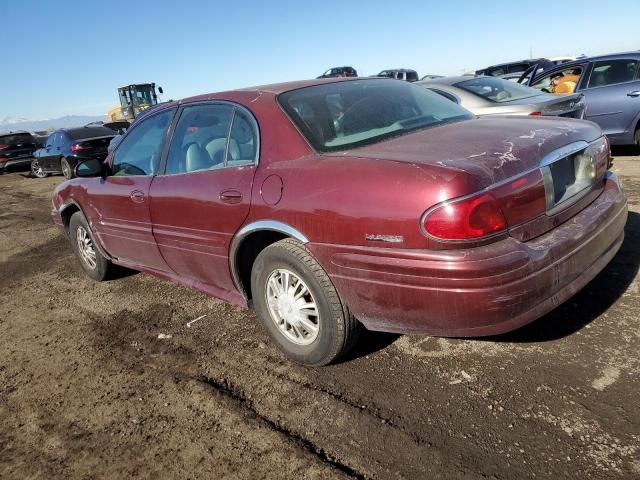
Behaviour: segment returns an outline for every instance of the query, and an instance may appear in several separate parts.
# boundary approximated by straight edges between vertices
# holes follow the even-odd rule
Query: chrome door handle
[[[130,197],[132,201],[136,203],[140,203],[144,202],[145,196],[143,192],[138,190],[135,190],[131,192]]]
[[[636,90],[638,91],[633,91],[628,93],[627,96],[632,97],[639,97],[640,95],[640,90]]]
[[[234,190],[228,190],[220,193],[219,198],[222,202],[232,204],[236,204],[242,202],[242,193],[238,191]]]

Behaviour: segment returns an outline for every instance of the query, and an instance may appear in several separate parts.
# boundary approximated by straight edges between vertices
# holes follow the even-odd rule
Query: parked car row
[[[73,177],[76,164],[88,159],[95,158],[102,160],[106,157],[109,143],[117,134],[114,130],[100,125],[88,125],[80,128],[59,129],[50,134],[46,141],[46,145],[34,152],[31,164],[31,172],[35,177],[43,178],[49,175],[62,173],[68,179]]]

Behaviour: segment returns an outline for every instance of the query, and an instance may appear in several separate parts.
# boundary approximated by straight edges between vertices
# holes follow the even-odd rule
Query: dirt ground
[[[145,274],[132,274],[106,283],[95,283],[83,274],[68,243],[50,221],[50,193],[62,176],[41,180],[14,173],[0,178],[0,478],[176,478],[417,479],[640,478],[640,280],[640,158],[625,152],[615,158],[614,170],[623,178],[631,206],[625,243],[611,264],[580,293],[540,320],[516,332],[491,339],[471,340],[368,334],[357,352],[340,364],[314,370],[292,365],[272,346],[253,313]]]

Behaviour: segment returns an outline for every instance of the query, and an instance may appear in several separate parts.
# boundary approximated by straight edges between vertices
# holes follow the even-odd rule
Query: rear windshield
[[[73,140],[80,140],[88,138],[107,136],[114,136],[117,134],[113,130],[106,127],[98,126],[100,127],[86,127],[70,129],[66,130],[66,134]]]
[[[492,77],[480,77],[453,84],[457,87],[495,103],[500,103],[523,99],[540,95],[540,92],[529,87],[514,82]]]
[[[35,143],[33,136],[27,133],[23,133],[25,134],[20,134],[0,135],[0,144],[7,145],[14,145],[22,143]]]
[[[282,93],[277,100],[316,150],[323,152],[346,150],[378,142],[390,138],[404,135],[417,130],[436,126],[452,122],[473,118],[473,115],[463,108],[440,96],[423,88],[406,82],[379,79],[323,84]]]

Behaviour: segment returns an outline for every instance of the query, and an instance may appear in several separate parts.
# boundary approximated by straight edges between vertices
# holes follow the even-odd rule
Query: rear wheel
[[[71,167],[66,158],[62,158],[60,163],[62,172],[65,177],[65,178],[69,179],[73,178],[73,171]]]
[[[635,142],[636,146],[640,148],[640,127],[639,125],[635,132]]]
[[[36,177],[37,178],[44,178],[48,177],[48,173],[44,172],[43,168],[40,166],[37,159],[33,159],[30,166],[32,176]]]
[[[344,305],[327,274],[307,249],[296,240],[286,239],[266,247],[257,257],[252,269],[251,288],[254,306],[260,320],[272,339],[288,358],[298,363],[309,366],[319,366],[328,364],[336,360],[350,349],[354,343],[360,326]]]
[[[75,253],[83,269],[88,276],[97,281],[101,281],[107,278],[113,267],[112,263],[105,257],[100,252],[97,247],[92,233],[85,218],[81,212],[76,212],[71,217],[69,225],[69,235]]]

